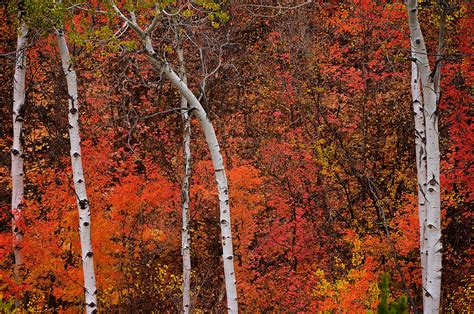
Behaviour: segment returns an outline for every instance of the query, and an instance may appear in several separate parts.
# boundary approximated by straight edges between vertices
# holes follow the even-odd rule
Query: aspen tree
[[[67,83],[68,100],[69,106],[68,119],[68,123],[71,151],[70,150],[73,176],[74,187],[79,214],[79,228],[82,256],[86,310],[87,313],[97,313],[97,297],[96,282],[94,270],[93,253],[91,239],[91,234],[90,205],[87,195],[84,175],[83,171],[79,127],[79,116],[78,93],[76,73],[70,56],[63,29],[57,30],[58,45],[62,63],[62,67]]]
[[[422,285],[425,286],[426,282],[426,197],[426,148],[425,143],[426,139],[425,134],[425,126],[423,102],[420,90],[419,73],[417,65],[413,58],[412,67],[411,87],[412,89],[412,102],[414,114],[415,130],[415,152],[417,172],[418,192],[418,208],[420,240],[420,256],[422,275]]]
[[[161,58],[155,51],[152,45],[151,34],[158,22],[158,14],[156,14],[150,25],[144,30],[140,28],[132,11],[130,20],[128,19],[112,1],[112,6],[118,16],[134,30],[143,42],[145,49],[151,63],[165,75],[187,101],[194,114],[198,119],[203,130],[208,147],[210,151],[217,185],[220,215],[221,240],[223,251],[224,274],[227,300],[227,308],[229,313],[238,313],[238,308],[237,293],[234,266],[234,261],[231,226],[228,187],[227,178],[225,172],[224,164],[216,134],[213,126],[200,102],[184,81],[175,72],[167,61]]]
[[[23,234],[19,227],[22,211],[22,203],[24,195],[24,154],[22,144],[22,140],[23,124],[25,116],[25,91],[26,69],[26,52],[28,37],[28,27],[24,20],[24,2],[20,0],[18,4],[19,10],[19,27],[17,37],[17,43],[15,59],[15,66],[13,88],[13,108],[12,112],[13,126],[13,144],[11,150],[11,166],[12,188],[12,195],[11,208],[13,217],[12,220],[12,226],[14,249],[14,270],[15,278],[18,282],[20,278],[19,270],[21,266],[22,262],[21,242],[23,238]]]
[[[422,159],[426,157],[426,173],[418,172],[419,178],[423,176],[419,185],[421,185],[420,191],[424,198],[420,204],[425,204],[426,217],[425,228],[426,237],[423,238],[421,250],[425,250],[426,268],[423,287],[424,301],[424,313],[439,313],[441,298],[441,280],[442,258],[440,200],[440,161],[437,106],[439,90],[435,91],[435,86],[440,86],[435,82],[436,72],[440,70],[440,62],[436,63],[432,73],[430,66],[427,51],[418,17],[418,5],[417,0],[408,0],[406,5],[407,9],[413,62],[415,63],[421,86],[422,100],[421,107],[423,111],[424,125],[424,137],[420,136],[420,140],[424,139],[426,156],[417,157]],[[412,79],[412,90],[416,88]],[[420,127],[420,123],[416,123],[415,127]],[[444,40],[440,37],[440,44]]]
[[[184,169],[184,173],[182,185],[182,247],[183,269],[183,313],[189,313],[190,307],[190,291],[191,269],[190,240],[189,227],[189,204],[190,200],[189,193],[189,188],[191,172],[191,149],[190,145],[191,137],[191,130],[190,115],[188,109],[188,103],[185,97],[181,96],[181,104],[183,123],[183,137]],[[187,78],[185,69],[184,54],[184,50],[180,45],[177,50],[179,65],[179,75],[185,84],[187,84]]]

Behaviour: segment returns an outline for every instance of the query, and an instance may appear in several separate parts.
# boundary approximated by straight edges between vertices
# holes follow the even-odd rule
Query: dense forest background
[[[182,11],[179,20],[163,19],[153,34],[155,49],[177,68],[176,33],[181,33],[189,86],[199,95],[218,136],[227,168],[239,305],[242,312],[361,311],[376,309],[381,294],[379,284],[382,273],[390,274],[391,301],[402,294],[411,296],[419,309],[422,303],[413,112],[410,91],[410,45],[406,9],[400,1],[328,1],[259,6],[257,2],[197,2],[208,9],[204,23],[197,12]],[[119,33],[122,23],[111,15],[106,4],[93,0],[68,10],[66,32],[79,82],[82,154],[92,216],[92,238],[98,289],[98,307],[103,311],[179,311],[181,300],[181,179],[183,174],[182,117],[174,108],[179,107],[180,95],[148,61],[133,31]],[[20,298],[23,308],[33,311],[80,311],[83,307],[83,285],[77,211],[70,167],[66,86],[53,29],[48,27],[47,13],[34,23],[27,52],[27,102],[24,128],[25,170],[25,194],[22,219],[24,263],[21,282],[14,281],[10,209],[11,193],[10,167],[12,83],[18,23],[15,9],[3,2],[0,6],[0,99],[0,302]],[[472,153],[474,137],[472,119],[472,5],[467,1],[449,1],[439,114],[443,232],[443,261],[442,306],[445,312],[472,312],[472,286],[470,230],[472,226]],[[219,211],[210,156],[197,120],[192,120],[191,237],[193,310],[218,313],[226,309],[220,242]],[[439,31],[439,11],[435,1],[420,2],[420,20],[432,61]],[[145,23],[148,17],[145,12],[138,17]]]

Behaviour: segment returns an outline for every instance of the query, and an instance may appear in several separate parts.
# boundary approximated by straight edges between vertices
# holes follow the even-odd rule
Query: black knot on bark
[[[80,179],[76,182],[81,183],[84,181],[81,179]]]
[[[90,258],[93,256],[93,253],[90,251],[85,255]]]
[[[82,199],[84,200],[80,200],[79,203],[80,208],[84,210],[85,209],[86,209],[88,204],[88,200],[86,199]]]
[[[233,256],[228,256],[227,258],[228,260],[232,260],[233,258]]]
[[[16,117],[15,121],[18,122],[24,122],[24,118],[20,115]]]
[[[69,110],[72,115],[73,113],[73,115],[77,113],[78,110],[77,109],[73,107],[74,108],[72,108]]]
[[[87,227],[88,225],[89,227],[89,222],[84,222],[83,225]]]
[[[14,156],[17,156],[20,152],[16,149],[12,149],[11,152]]]
[[[93,302],[92,302],[88,305],[91,307],[96,307],[96,304]]]
[[[78,157],[81,155],[77,152],[74,152],[73,155],[73,157],[77,158]]]
[[[436,179],[434,175],[434,173],[432,178],[428,183],[431,185],[436,185],[437,183]]]
[[[416,39],[415,42],[416,44],[420,44],[421,43],[420,39]]]
[[[70,124],[68,124],[68,128],[71,129],[74,127]]]
[[[224,219],[223,219],[219,222],[222,224],[226,224],[228,222]]]

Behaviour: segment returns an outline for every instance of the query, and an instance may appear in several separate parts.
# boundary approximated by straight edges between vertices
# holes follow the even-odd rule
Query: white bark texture
[[[440,161],[438,127],[437,98],[434,87],[434,79],[430,68],[427,51],[417,15],[417,0],[408,0],[407,6],[412,53],[419,71],[423,98],[426,141],[426,252],[426,284],[424,288],[424,294],[426,298],[424,301],[424,313],[440,313],[441,289],[441,280],[442,258],[440,202]]]
[[[200,102],[186,84],[173,70],[169,64],[165,61],[160,59],[154,50],[151,42],[150,33],[156,25],[157,16],[144,32],[138,25],[132,15],[132,22],[120,11],[116,5],[112,2],[113,8],[121,19],[123,19],[142,39],[151,63],[164,73],[165,75],[179,91],[182,97],[185,97],[190,107],[199,120],[210,151],[217,185],[220,213],[220,223],[223,253],[224,275],[226,288],[227,304],[228,313],[238,313],[238,305],[236,283],[234,267],[234,261],[231,226],[227,178],[225,173],[224,164],[217,138],[213,126]]]
[[[417,173],[418,193],[418,205],[420,241],[420,256],[422,275],[422,287],[426,286],[426,234],[426,177],[426,148],[425,143],[426,139],[425,134],[425,127],[423,101],[420,90],[419,73],[416,62],[412,62],[412,73],[411,80],[412,94],[412,100],[415,124],[415,149]],[[423,292],[423,301],[426,297]],[[412,54],[413,59],[414,61],[414,54]]]
[[[28,32],[28,26],[23,22],[21,22],[17,38],[16,58],[14,75],[13,106],[13,143],[11,151],[11,166],[12,188],[12,197],[11,208],[13,217],[12,220],[12,226],[15,264],[14,271],[16,280],[19,280],[19,269],[22,263],[21,242],[23,238],[23,234],[18,225],[21,218],[22,210],[22,202],[24,194],[24,168],[23,161],[24,155],[21,140],[25,110],[25,91],[26,69],[26,52]]]
[[[58,30],[57,33],[59,49],[62,63],[62,67],[66,78],[69,102],[68,123],[71,149],[70,153],[71,157],[74,186],[79,214],[80,221],[79,228],[82,255],[86,309],[87,313],[97,313],[97,297],[96,282],[94,269],[92,243],[91,242],[91,230],[90,211],[82,165],[79,126],[78,97],[77,80],[63,30]]]
[[[185,97],[182,96],[181,101],[181,105],[183,121],[183,142],[184,164],[184,175],[182,185],[182,248],[183,270],[183,312],[187,314],[190,310],[191,305],[190,300],[191,263],[190,246],[189,221],[189,205],[190,199],[189,194],[189,190],[191,171],[191,131],[190,116],[188,110],[188,103]],[[180,65],[179,71],[180,77],[183,81],[187,85],[187,80],[185,68],[184,56],[184,52],[182,48],[178,48],[178,58]]]
[[[220,222],[222,242],[224,271],[228,311],[230,313],[238,313],[238,306],[234,262],[231,227],[227,177],[225,173],[224,164],[215,132],[213,126],[201,104],[185,83],[179,77],[172,69],[168,63],[162,63],[155,59],[155,54],[150,54],[151,60],[161,65],[164,73],[187,100],[193,109],[200,122],[204,134],[211,154],[217,186],[220,212]]]

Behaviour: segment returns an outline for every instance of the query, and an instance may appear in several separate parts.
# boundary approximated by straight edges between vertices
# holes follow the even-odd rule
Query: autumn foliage
[[[239,304],[242,312],[362,312],[376,310],[381,298],[380,279],[385,272],[390,276],[389,303],[404,295],[411,298],[418,309],[422,306],[413,116],[411,107],[408,27],[404,4],[396,1],[317,1],[275,14],[274,9],[227,2],[212,8],[214,16],[183,42],[190,87],[197,92],[202,80],[202,61],[196,45],[202,45],[209,70],[221,63],[219,70],[207,78],[205,105],[220,140],[228,174]],[[99,307],[103,311],[180,312],[181,292],[181,179],[183,172],[181,115],[167,109],[179,107],[180,95],[152,68],[132,32],[127,32],[118,42],[106,39],[122,26],[113,18],[76,9],[67,26],[79,82],[83,162],[92,215],[92,232]],[[10,165],[12,77],[16,39],[16,16],[7,5],[0,4],[1,57],[0,162],[0,304],[18,298],[26,311],[83,311],[83,291],[77,209],[70,168],[65,81],[52,32],[38,32],[28,50],[27,91],[27,116],[24,133],[26,190],[21,225],[24,234],[22,280],[16,283],[13,274],[9,169]],[[469,265],[472,261],[469,224],[472,220],[472,152],[474,136],[472,118],[472,5],[455,0],[448,17],[446,55],[443,66],[440,118],[443,237],[443,309],[448,312],[472,312]],[[218,201],[210,156],[197,120],[192,122],[192,147],[191,210],[192,302],[195,311],[225,311]],[[420,6],[427,45],[435,49],[439,19],[434,1],[422,1]],[[157,42],[169,61],[177,65],[172,38],[163,23],[163,39]]]

